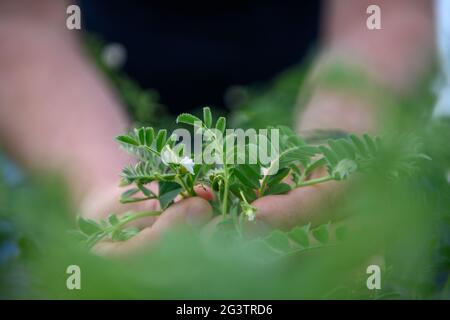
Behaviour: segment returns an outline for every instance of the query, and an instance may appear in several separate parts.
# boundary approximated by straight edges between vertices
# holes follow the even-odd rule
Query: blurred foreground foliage
[[[450,165],[450,153],[444,147],[450,136],[449,125],[442,122],[425,127],[412,120],[410,126],[425,144],[427,153],[434,160],[424,162],[417,174],[408,178],[388,182],[375,173],[357,179],[332,207],[327,208],[329,215],[346,216],[347,234],[339,244],[286,253],[259,245],[258,240],[239,240],[218,236],[205,241],[196,233],[186,229],[176,230],[169,234],[159,246],[137,257],[120,260],[110,260],[93,255],[66,231],[73,228],[75,216],[68,205],[67,196],[57,179],[38,179],[13,186],[1,185],[1,292],[1,298],[126,298],[193,298],[267,298],[271,299],[332,298],[352,299],[359,298],[449,298],[449,231],[450,189],[445,174]],[[366,288],[366,267],[371,264],[379,264],[382,268],[382,289],[371,291]],[[411,135],[391,135],[391,152],[379,166],[382,171],[385,164],[401,154],[401,147],[411,143]],[[66,289],[67,267],[75,264],[81,267],[81,290]],[[13,241],[16,246],[16,253],[7,257],[5,249]],[[16,231],[9,233],[7,226]]]

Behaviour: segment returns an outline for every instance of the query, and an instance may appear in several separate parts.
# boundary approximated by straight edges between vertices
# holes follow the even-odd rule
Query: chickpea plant
[[[183,113],[177,117],[176,123],[191,126],[196,133],[203,133],[204,147],[213,145],[217,159],[221,160],[216,164],[194,163],[194,154],[185,154],[185,145],[179,141],[174,134],[169,135],[166,129],[156,130],[151,127],[139,128],[128,134],[115,137],[123,148],[137,159],[137,163],[125,167],[121,174],[121,185],[130,187],[121,195],[120,202],[127,203],[151,200],[159,202],[161,210],[155,211],[129,212],[122,215],[110,214],[106,220],[98,221],[78,217],[79,230],[90,247],[102,239],[109,239],[115,241],[124,241],[137,234],[140,230],[126,226],[129,222],[147,216],[156,216],[172,205],[177,197],[186,198],[196,196],[195,187],[202,186],[214,193],[214,200],[210,200],[215,212],[223,216],[223,223],[240,236],[244,220],[254,221],[258,213],[252,202],[258,198],[271,195],[288,193],[291,189],[314,185],[332,180],[341,181],[358,172],[369,170],[379,154],[382,144],[381,139],[365,134],[359,137],[350,133],[346,138],[331,139],[321,145],[310,144],[286,127],[279,127],[279,140],[276,158],[267,165],[261,163],[247,164],[235,160],[243,155],[235,148],[226,148],[230,140],[237,139],[234,134],[226,134],[226,118],[220,117],[214,122],[209,106],[203,109],[203,120],[191,114]],[[326,244],[330,238],[330,224],[325,224],[311,230],[309,225],[299,226],[287,233],[276,230],[264,239],[271,248],[283,252],[310,247],[312,238],[316,244]],[[412,171],[417,159],[425,156],[415,151],[403,159],[402,164],[391,171],[390,175],[397,175],[402,171]],[[327,173],[322,177],[311,179],[311,175],[318,167],[327,167]],[[259,147],[249,142],[245,142],[245,151]],[[155,192],[148,186],[152,183],[157,183],[159,191]],[[344,231],[335,229],[337,239]],[[273,171],[273,163],[277,163],[277,171]]]

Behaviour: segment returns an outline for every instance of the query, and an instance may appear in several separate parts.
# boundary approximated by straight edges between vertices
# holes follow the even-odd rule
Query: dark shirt
[[[160,94],[162,103],[168,105],[173,113],[206,105],[220,107],[224,105],[223,96],[227,88],[234,85],[245,85],[268,80],[281,71],[301,61],[316,38],[318,31],[319,1],[281,0],[216,0],[205,3],[196,1],[184,1],[182,5],[176,1],[100,0],[90,1],[81,1],[82,21],[84,28],[91,32],[98,34],[107,42],[116,42],[124,45],[127,51],[127,59],[124,70],[144,87],[156,89]]]

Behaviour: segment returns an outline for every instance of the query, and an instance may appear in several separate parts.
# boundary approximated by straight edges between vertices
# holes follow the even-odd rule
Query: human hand
[[[127,227],[136,227],[140,230],[138,234],[125,241],[118,241],[104,240],[98,243],[93,247],[93,251],[98,254],[112,257],[123,256],[128,256],[152,247],[157,243],[165,233],[178,226],[185,226],[196,229],[201,227],[211,219],[212,213],[212,209],[208,201],[212,195],[201,188],[197,188],[196,192],[198,196],[186,199],[177,199],[176,203],[172,205],[164,211],[158,216],[154,216],[144,217],[126,224]],[[94,220],[104,219],[111,212],[117,213],[120,218],[121,214],[132,211],[160,211],[159,201],[155,200],[126,204],[121,204],[118,200],[123,190],[114,184],[109,188],[104,188],[102,193],[92,194],[83,202],[82,209],[82,216]],[[157,193],[158,186],[154,184],[149,188],[154,192]]]
[[[329,215],[328,207],[332,205],[339,194],[347,187],[348,182],[327,181],[327,182],[293,189],[289,193],[280,195],[270,195],[259,198],[251,204],[257,208],[255,223],[247,223],[247,229],[252,233],[264,233],[270,228],[288,230],[297,225],[310,223],[315,224],[323,223],[337,218]],[[336,92],[321,89],[316,91],[302,115],[297,128],[299,132],[309,131],[315,129],[344,130],[350,132],[361,133],[375,131],[376,121],[373,108],[367,101],[344,92]],[[317,169],[308,179],[315,179],[327,175],[326,168],[322,167]]]
[[[310,223],[314,225],[322,223],[332,218],[328,214],[327,206],[333,203],[336,196],[343,188],[342,184],[335,181],[329,181],[327,182],[310,186],[306,186],[293,189],[289,193],[280,195],[267,195],[256,200],[251,204],[257,208],[256,215],[256,221],[253,226],[249,223],[246,228],[251,232],[264,232],[269,228],[275,228],[285,230],[290,230],[295,226]],[[312,178],[317,178],[323,176],[322,172],[326,170],[319,170]]]

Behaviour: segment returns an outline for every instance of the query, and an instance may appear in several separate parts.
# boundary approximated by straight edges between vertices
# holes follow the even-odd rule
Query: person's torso
[[[119,43],[126,48],[127,58],[124,68],[127,73],[145,87],[154,88],[160,93],[163,104],[168,105],[172,111],[179,111],[206,105],[223,106],[223,95],[225,90],[232,85],[244,85],[269,79],[282,70],[301,61],[317,36],[319,8],[319,1],[283,0],[279,1],[263,0],[216,1],[207,3],[191,1],[181,4],[176,1],[141,1],[98,0],[94,1],[81,1],[83,16],[83,25],[88,31],[99,34],[105,41]]]

